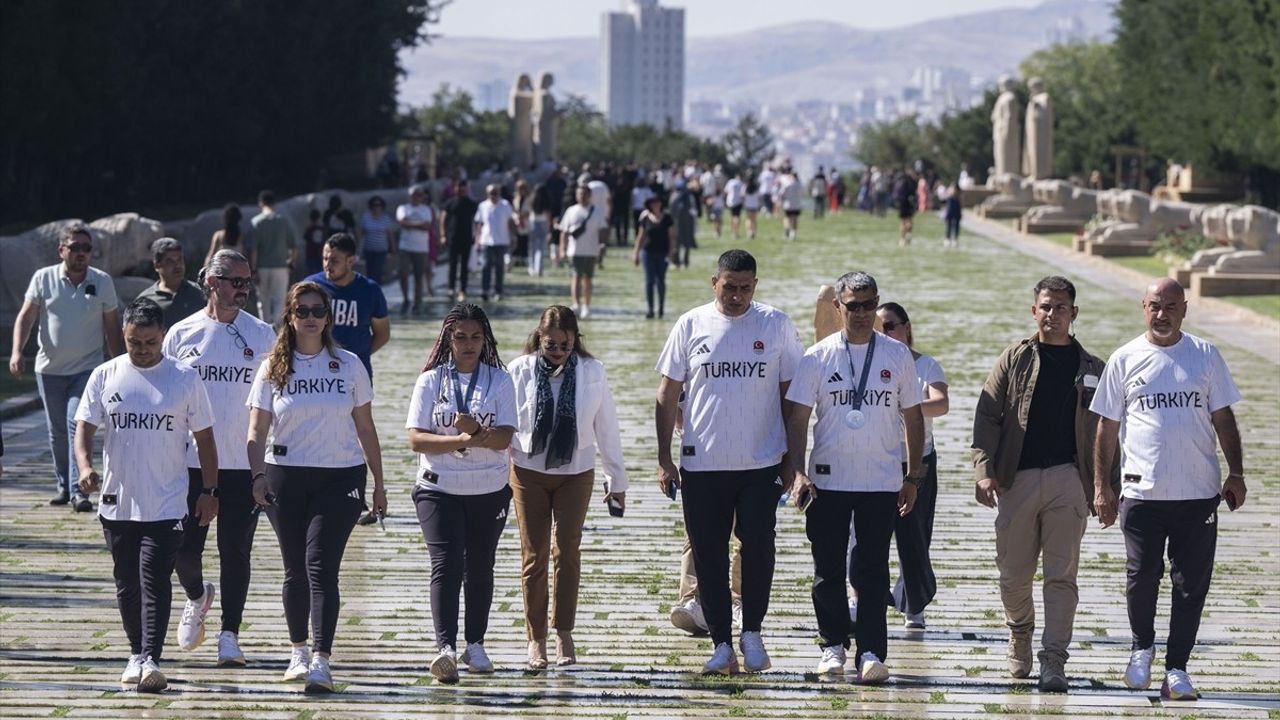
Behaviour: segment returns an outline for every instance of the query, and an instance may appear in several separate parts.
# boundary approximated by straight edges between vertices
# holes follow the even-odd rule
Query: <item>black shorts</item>
[[[571,258],[573,275],[592,278],[594,274],[598,260],[596,256],[572,256]]]
[[[789,209],[785,211],[785,216],[792,218],[796,218],[800,216],[802,211],[799,209]]]
[[[740,205],[730,206],[729,210],[732,217],[740,217],[743,209],[743,205],[739,204]]]

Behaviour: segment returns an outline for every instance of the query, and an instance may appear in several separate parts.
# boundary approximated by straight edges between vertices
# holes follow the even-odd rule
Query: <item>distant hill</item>
[[[977,77],[993,77],[1006,72],[1013,73],[1022,59],[1064,34],[1078,38],[1110,38],[1114,24],[1109,0],[1049,0],[1034,8],[997,10],[953,16],[889,30],[863,30],[832,22],[796,23],[733,35],[687,39],[686,100],[789,102],[811,99],[851,101],[855,91],[870,87],[893,92],[907,81],[913,68],[924,65],[958,67]],[[401,82],[401,104],[424,104],[442,82],[472,90],[482,83],[499,80],[509,83],[521,72],[553,71],[559,92],[579,94],[600,104],[599,38],[585,37],[521,41],[446,36],[403,56],[407,77]]]

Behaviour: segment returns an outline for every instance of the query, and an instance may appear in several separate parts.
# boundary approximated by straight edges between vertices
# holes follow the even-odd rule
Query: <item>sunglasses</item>
[[[236,290],[248,288],[252,283],[252,279],[248,277],[239,277],[215,276],[216,279],[229,283]]]
[[[883,321],[883,328],[885,333],[892,332],[898,328],[906,325],[906,322],[887,321]]]
[[[843,302],[841,303],[848,312],[856,312],[860,311],[867,312],[872,312],[879,306],[879,300],[878,296],[869,300],[861,302],[855,301]]]
[[[306,319],[312,317],[319,319],[327,316],[328,312],[327,308],[323,305],[312,305],[314,306],[299,305],[294,310],[295,317],[302,319]]]
[[[544,352],[570,352],[573,348],[573,343],[542,343],[541,347]]]
[[[78,243],[70,243],[63,246],[71,252],[80,253],[88,253],[92,251],[92,245],[89,243],[80,242]]]

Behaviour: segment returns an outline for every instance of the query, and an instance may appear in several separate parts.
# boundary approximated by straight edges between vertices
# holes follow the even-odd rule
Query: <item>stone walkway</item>
[[[765,634],[775,669],[762,675],[710,681],[693,674],[711,650],[706,638],[690,638],[670,626],[666,616],[675,594],[682,529],[680,510],[653,487],[652,397],[657,384],[652,363],[677,312],[708,299],[715,255],[732,244],[704,234],[692,269],[671,272],[668,321],[644,321],[639,271],[612,247],[584,337],[608,367],[620,412],[627,466],[634,482],[625,519],[612,519],[597,502],[585,528],[582,602],[578,621],[579,667],[536,674],[525,672],[517,532],[510,522],[497,554],[497,594],[486,645],[500,669],[493,677],[466,677],[454,688],[435,685],[427,672],[431,633],[426,591],[428,561],[408,496],[414,462],[401,429],[413,378],[438,330],[444,301],[434,301],[427,318],[395,319],[392,343],[375,358],[378,420],[392,508],[385,530],[357,528],[343,566],[343,608],[332,665],[343,692],[327,698],[309,698],[278,681],[288,653],[279,596],[280,562],[273,535],[264,521],[255,550],[254,578],[241,639],[251,665],[243,670],[216,669],[214,637],[190,654],[170,646],[164,664],[172,689],[159,697],[120,691],[116,683],[127,649],[115,605],[110,563],[96,521],[45,505],[50,468],[41,416],[32,413],[4,423],[5,475],[0,484],[0,715],[7,717],[251,717],[256,718],[490,716],[655,717],[1165,717],[1276,718],[1280,716],[1280,537],[1276,524],[1280,473],[1280,376],[1273,361],[1214,332],[1246,398],[1238,407],[1252,492],[1245,509],[1222,517],[1216,577],[1191,669],[1206,696],[1196,704],[1161,703],[1157,691],[1129,692],[1118,682],[1130,647],[1123,598],[1123,544],[1119,531],[1090,528],[1084,540],[1070,695],[1041,696],[1030,681],[1010,680],[1003,670],[1004,631],[994,568],[993,513],[974,504],[967,449],[975,395],[1000,349],[1029,331],[1030,285],[1060,264],[1080,285],[1079,338],[1100,356],[1142,331],[1132,287],[1105,272],[1044,253],[1043,244],[965,234],[960,252],[941,250],[941,226],[931,217],[922,218],[914,248],[898,250],[894,221],[845,215],[818,222],[803,217],[799,242],[784,246],[776,220],[763,223],[763,239],[742,243],[761,259],[759,299],[790,311],[808,342],[815,287],[845,270],[865,267],[880,281],[882,298],[902,302],[912,315],[919,347],[939,359],[952,383],[952,412],[935,423],[942,475],[933,555],[940,588],[924,633],[902,631],[899,615],[890,613],[890,684],[872,689],[813,676],[815,623],[809,593],[812,569],[800,514],[779,509],[779,561]],[[543,305],[563,301],[564,271],[534,281],[518,270],[492,316],[504,359],[513,358]],[[1191,332],[1220,325],[1216,317],[1192,314]],[[1168,599],[1162,599],[1158,628],[1167,623]],[[209,553],[206,571],[216,578],[216,558]]]

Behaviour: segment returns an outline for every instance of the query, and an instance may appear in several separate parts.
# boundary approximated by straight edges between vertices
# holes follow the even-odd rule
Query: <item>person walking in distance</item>
[[[398,240],[399,260],[399,280],[403,301],[400,314],[405,315],[411,310],[416,315],[424,310],[423,299],[432,295],[431,233],[437,221],[426,188],[420,185],[414,185],[409,188],[410,203],[399,205],[396,212],[396,219],[399,224]],[[409,292],[410,278],[413,286],[413,303],[409,305]]]
[[[251,267],[257,279],[259,298],[259,317],[272,326],[278,322],[284,299],[290,283],[290,273],[296,262],[298,243],[296,230],[288,219],[274,210],[276,201],[274,193],[269,190],[263,190],[258,197],[259,214],[251,220],[251,227],[245,242]]]
[[[55,474],[55,494],[48,504],[56,506],[71,504],[76,513],[93,511],[92,502],[78,484],[78,466],[71,441],[76,431],[75,415],[90,374],[103,361],[104,348],[109,359],[119,356],[124,350],[116,292],[110,275],[89,265],[94,241],[86,226],[72,226],[59,241],[58,253],[62,262],[36,270],[29,282],[22,306],[14,323],[9,370],[13,377],[22,378],[26,365],[23,351],[34,325],[39,321],[38,350],[35,364],[36,386],[44,408]]]
[[[495,301],[502,297],[506,258],[512,241],[518,231],[513,206],[500,195],[500,187],[494,183],[486,186],[486,199],[479,204],[474,217],[474,227],[476,252],[484,252],[484,264],[482,274],[482,300],[488,302],[492,276]]]
[[[592,189],[581,183],[576,190],[576,203],[567,209],[560,221],[560,257],[569,259],[572,264],[571,303],[576,314],[583,319],[589,317],[594,275],[599,257],[599,246],[601,233],[607,232],[606,218],[592,202]]]
[[[662,208],[661,197],[650,196],[646,203],[646,208],[639,219],[633,261],[637,265],[643,265],[645,280],[645,294],[647,305],[646,319],[655,318],[655,290],[657,294],[656,316],[661,319],[665,313],[666,277],[668,265],[675,260],[675,247],[672,236],[674,221]]]
[[[205,296],[199,286],[185,279],[185,259],[182,245],[175,238],[165,237],[152,242],[153,266],[158,275],[158,281],[137,296],[148,298],[160,306],[165,315],[165,327],[171,327],[205,306]]]
[[[448,243],[449,261],[448,289],[455,302],[465,301],[469,271],[468,266],[475,239],[473,225],[478,205],[470,196],[467,179],[460,179],[457,183],[455,194],[444,203],[441,214],[441,226]]]
[[[787,445],[795,475],[794,503],[806,512],[806,528],[814,561],[813,599],[822,654],[816,669],[819,674],[843,674],[851,628],[856,639],[857,677],[864,684],[880,683],[887,679],[888,638],[884,603],[875,601],[889,593],[889,546],[896,520],[912,513],[923,472],[920,459],[924,433],[920,386],[908,346],[874,330],[879,296],[875,279],[863,271],[842,275],[835,284],[836,301],[843,324],[841,332],[827,336],[805,352],[787,394]],[[858,550],[848,569],[860,599],[852,629],[847,605],[845,562],[852,520]],[[808,465],[803,465],[811,416],[816,411],[814,451]],[[902,473],[903,458],[899,446],[905,424],[907,474]]]
[[[218,513],[218,455],[212,425],[215,420],[208,395],[194,370],[162,355],[164,331],[162,310],[154,302],[140,298],[126,309],[124,332],[127,353],[93,369],[76,415],[75,451],[81,490],[87,495],[102,487],[99,517],[112,558],[118,605],[131,653],[121,677],[122,688],[156,693],[167,688],[167,679],[160,668],[172,602],[172,573],[186,524],[208,525]],[[202,488],[194,510],[189,512],[186,464],[188,439],[194,439]],[[104,428],[102,476],[94,468],[93,439],[99,426]]]
[[[791,167],[785,166],[777,182],[778,186],[776,191],[777,201],[784,214],[784,237],[788,240],[796,240],[798,230],[798,220],[803,208],[803,187],[799,179]]]
[[[525,354],[512,361],[510,370],[514,384],[518,423],[512,450],[511,484],[520,530],[523,562],[522,577],[529,668],[537,670],[547,666],[546,642],[548,621],[548,563],[554,563],[550,617],[556,636],[557,666],[576,664],[574,636],[581,570],[580,544],[594,486],[597,448],[604,468],[604,501],[619,516],[624,511],[628,485],[615,407],[604,365],[586,350],[573,311],[555,304],[545,310],[524,348]]]
[[[782,402],[802,353],[797,333],[788,316],[770,306],[752,301],[757,283],[755,257],[737,248],[721,255],[711,285],[715,301],[686,312],[677,320],[658,359],[659,384],[655,414],[658,448],[658,481],[664,495],[674,486],[682,490],[686,528],[691,543],[701,602],[714,650],[703,669],[704,673],[731,674],[738,672],[738,657],[732,646],[728,545],[731,532],[741,541],[743,622],[740,644],[747,672],[760,672],[772,666],[760,634],[772,584],[775,552],[774,531],[778,498],[785,492],[792,473],[786,468]],[[687,394],[678,471],[670,447],[682,388]]]
[[[345,233],[337,233],[326,240],[323,255],[324,270],[304,279],[319,285],[330,297],[333,310],[332,331],[334,339],[340,346],[356,355],[364,366],[371,380],[374,375],[370,357],[390,341],[391,329],[388,305],[381,287],[371,279],[355,271],[356,261],[356,247],[354,239]]]
[[[1130,659],[1123,679],[1126,686],[1140,690],[1149,687],[1155,650],[1155,616],[1166,551],[1169,559],[1172,596],[1161,697],[1167,700],[1194,700],[1200,696],[1187,672],[1214,569],[1219,507],[1223,501],[1232,512],[1244,505],[1247,495],[1240,435],[1232,406],[1242,399],[1223,357],[1213,344],[1180,330],[1188,308],[1184,290],[1174,279],[1164,278],[1149,285],[1142,301],[1147,331],[1116,350],[1109,359],[1090,409],[1102,416],[1097,429],[1094,467],[1109,467],[1119,446],[1122,463],[1122,491],[1118,499],[1105,473],[1095,477],[1093,502],[1103,528],[1119,519],[1126,545],[1126,599],[1132,639]],[[1215,439],[1226,460],[1228,475],[1222,480]]]
[[[347,540],[365,506],[366,475],[371,472],[374,482],[373,511],[385,512],[387,506],[379,441],[372,415],[372,385],[362,363],[353,353],[338,348],[332,336],[332,309],[329,295],[315,283],[301,282],[293,286],[286,299],[281,328],[267,360],[261,364],[246,401],[250,411],[247,447],[255,502],[265,507],[278,540],[284,567],[284,612],[292,648],[284,678],[285,682],[305,681],[306,693],[334,692],[330,658],[340,609],[339,572]]]
[[[517,422],[513,383],[498,355],[496,342],[484,310],[471,303],[459,303],[445,316],[440,333],[413,388],[406,424],[410,447],[418,456],[418,475],[412,492],[417,515],[430,557],[430,602],[437,652],[429,667],[433,677],[444,683],[458,682],[457,662],[462,661],[473,674],[495,672],[484,646],[493,594],[493,571],[497,545],[506,524],[511,497],[508,450]],[[460,590],[465,597],[464,649],[460,657],[456,654]]]
[[[1075,286],[1065,277],[1048,276],[1034,286],[1032,314],[1037,334],[1005,348],[984,384],[975,412],[972,448],[976,480],[975,497],[981,505],[996,509],[996,563],[999,571],[1001,599],[1010,633],[1007,656],[1011,676],[1024,679],[1031,673],[1035,610],[1032,594],[1038,562],[1042,562],[1044,618],[1038,684],[1041,691],[1065,692],[1069,689],[1065,669],[1078,599],[1077,574],[1082,540],[1090,507],[1088,495],[1094,485],[1093,447],[1097,416],[1087,411],[1103,369],[1103,361],[1088,353],[1070,332],[1078,314]]]
[[[263,360],[269,355],[276,335],[269,325],[244,311],[252,281],[247,258],[230,249],[217,252],[197,278],[208,297],[206,306],[169,328],[164,338],[164,355],[196,371],[210,397],[219,399],[213,406],[213,432],[219,449],[218,500],[223,513],[217,524],[217,543],[222,601],[221,629],[218,638],[218,665],[225,668],[247,664],[238,642],[251,576],[251,555],[257,524],[246,445],[250,414],[245,405],[253,381]],[[187,597],[178,627],[178,643],[181,650],[195,650],[205,639],[205,618],[213,603],[217,588],[203,576],[203,555],[209,526],[187,522],[176,560],[176,572]],[[187,453],[188,482],[187,499],[188,515],[194,517],[205,492],[197,444],[190,444]]]

